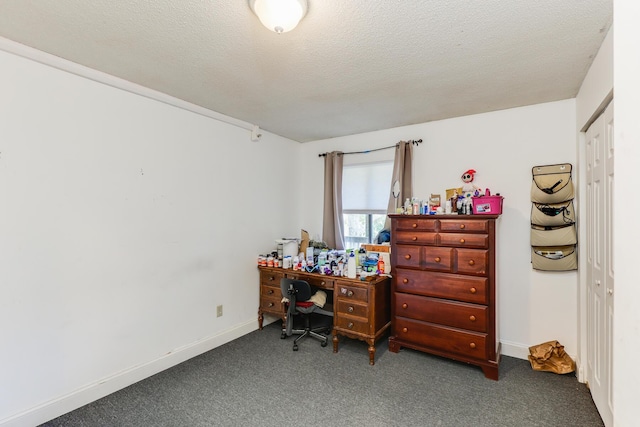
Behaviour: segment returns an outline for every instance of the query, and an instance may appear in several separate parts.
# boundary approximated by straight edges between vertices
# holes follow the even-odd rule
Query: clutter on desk
[[[389,243],[372,245],[364,244],[357,248],[343,250],[329,249],[324,242],[310,240],[307,233],[303,230],[303,239],[289,238],[276,239],[276,249],[264,254],[258,255],[258,266],[289,269],[296,271],[314,272],[325,275],[365,280],[369,276],[387,275],[391,272],[390,257],[390,247]]]
[[[459,187],[446,189],[444,200],[438,193],[432,193],[425,201],[415,197],[406,199],[403,206],[397,209],[396,213],[410,215],[463,215],[486,214],[500,215],[502,213],[503,197],[498,193],[492,196],[489,188],[483,190],[474,183],[474,178],[477,171],[473,169],[468,169],[462,174],[461,178],[463,185]]]

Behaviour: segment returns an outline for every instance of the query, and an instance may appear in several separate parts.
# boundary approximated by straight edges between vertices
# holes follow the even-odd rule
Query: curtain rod
[[[393,148],[398,147],[398,142],[397,144],[385,147],[374,149],[361,151],[351,152],[345,152],[341,153],[342,155],[353,154],[364,154],[377,151]],[[422,143],[422,139],[417,139],[419,140],[413,140],[407,141],[417,146],[418,144]],[[317,156],[321,157],[326,157],[327,153],[322,153]]]

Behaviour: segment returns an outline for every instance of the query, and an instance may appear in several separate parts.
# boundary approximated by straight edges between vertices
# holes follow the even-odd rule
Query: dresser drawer
[[[488,255],[488,250],[470,249],[457,249],[457,272],[465,274],[487,275]]]
[[[482,277],[478,277],[411,270],[398,268],[394,279],[394,289],[399,292],[450,299],[466,302],[482,304],[488,304],[488,278]]]
[[[360,287],[343,283],[345,282],[337,282],[335,291],[337,292],[336,297],[338,301],[342,300],[347,301],[357,301],[365,303],[369,302],[368,301],[368,287]]]
[[[439,244],[444,246],[478,248],[488,248],[489,243],[488,234],[474,234],[452,233],[439,233]]]
[[[437,233],[430,232],[406,231],[397,231],[395,235],[397,243],[402,243],[424,245],[435,245],[436,243]]]
[[[364,334],[369,334],[369,330],[370,326],[368,321],[366,318],[362,318],[349,316],[339,316],[334,319],[335,321],[334,325],[335,327],[346,331]]]
[[[445,271],[451,271],[452,267],[452,259],[453,251],[451,248],[441,247],[424,247],[424,259],[422,265],[425,268],[430,270]]]
[[[406,218],[400,218],[396,220],[394,230],[410,230],[431,231],[436,231],[437,220],[432,218],[416,217],[408,217]]]
[[[356,316],[364,318],[368,318],[368,305],[356,303],[355,301],[351,301],[343,299],[338,299],[336,313],[337,317],[338,316],[345,314]]]
[[[423,247],[419,246],[397,245],[394,252],[392,252],[392,256],[394,257],[396,266],[412,267],[419,268],[421,267],[421,254]]]
[[[400,340],[407,341],[423,346],[449,353],[453,353],[477,359],[485,359],[488,357],[487,350],[487,335],[483,333],[470,332],[444,326],[435,325],[430,323],[410,319],[402,317],[397,317],[393,327],[395,336]]]
[[[471,233],[476,232],[488,232],[489,228],[489,220],[479,220],[475,219],[471,220],[457,219],[445,219],[440,221],[440,230],[444,232],[455,232],[453,231],[462,232],[467,232]]]
[[[395,293],[395,315],[408,318],[479,332],[487,332],[487,306],[464,303],[402,293]]]

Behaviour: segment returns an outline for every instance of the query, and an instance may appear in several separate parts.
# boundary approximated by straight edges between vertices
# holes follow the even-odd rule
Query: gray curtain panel
[[[340,249],[344,249],[343,217],[342,206],[342,184],[343,162],[343,152],[334,151],[325,155],[324,190],[323,234],[323,241],[331,248]]]
[[[413,145],[411,141],[400,141],[396,147],[389,200],[387,213],[395,213],[397,208],[403,203],[406,198],[412,198],[412,159]],[[390,218],[387,217],[384,228],[390,231],[391,223]]]

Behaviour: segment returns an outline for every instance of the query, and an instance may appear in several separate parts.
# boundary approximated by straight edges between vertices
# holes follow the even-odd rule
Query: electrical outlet
[[[223,305],[218,305],[217,308],[217,317],[221,317],[223,314]]]

